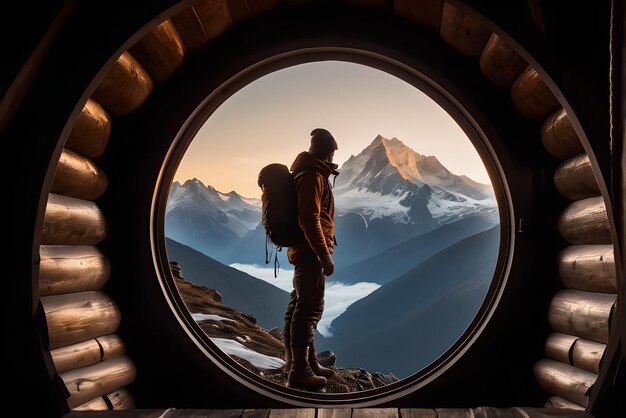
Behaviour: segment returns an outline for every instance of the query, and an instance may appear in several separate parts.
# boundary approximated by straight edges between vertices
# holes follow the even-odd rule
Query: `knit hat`
[[[339,149],[336,141],[332,135],[328,130],[321,128],[315,128],[311,133],[311,142],[309,152],[314,155],[318,156],[323,157],[329,154],[333,151]]]

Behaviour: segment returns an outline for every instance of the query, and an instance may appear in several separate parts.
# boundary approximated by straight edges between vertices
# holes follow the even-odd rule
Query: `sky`
[[[290,166],[297,154],[308,149],[311,131],[318,127],[328,129],[336,139],[339,145],[334,162],[340,165],[352,155],[357,155],[379,134],[388,138],[396,137],[421,155],[433,155],[454,174],[465,175],[480,183],[490,183],[488,175],[478,154],[464,132],[446,111],[420,90],[400,79],[385,72],[359,64],[337,61],[323,61],[298,65],[274,72],[258,79],[232,95],[210,116],[191,143],[176,172],[175,181],[183,182],[189,179],[196,178],[222,192],[235,191],[244,197],[260,197],[261,191],[257,184],[258,171],[265,165],[276,162]]]

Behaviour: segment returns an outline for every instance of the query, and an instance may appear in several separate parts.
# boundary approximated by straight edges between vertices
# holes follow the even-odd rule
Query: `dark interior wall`
[[[554,222],[564,204],[552,189],[551,172],[557,162],[543,152],[538,136],[540,122],[523,120],[511,108],[508,91],[493,88],[480,73],[476,59],[461,56],[433,33],[412,26],[392,14],[337,8],[326,3],[335,18],[328,19],[322,6],[315,13],[277,10],[265,19],[242,24],[215,44],[188,56],[179,72],[155,90],[144,106],[131,115],[115,118],[111,147],[102,164],[111,175],[111,187],[100,203],[112,218],[112,233],[105,244],[113,254],[113,277],[107,290],[119,300],[124,319],[121,331],[140,373],[131,390],[141,407],[227,407],[269,404],[226,377],[189,344],[185,334],[167,311],[151,260],[148,214],[158,172],[169,143],[184,119],[211,89],[229,74],[272,52],[287,50],[299,42],[377,46],[427,72],[459,98],[495,142],[512,191],[515,211],[527,220],[528,229],[516,238],[516,260],[497,315],[485,330],[481,338],[458,363],[432,385],[395,403],[404,406],[540,405],[546,395],[538,389],[531,374],[532,364],[541,356],[548,329],[545,314],[550,297],[558,286],[552,260],[561,245]],[[20,170],[10,175],[11,253],[7,302],[3,306],[3,326],[12,345],[2,344],[12,388],[42,401],[31,406],[47,412],[58,409],[59,389],[38,342],[37,320],[33,313],[36,246],[42,220],[36,211],[45,201],[53,167],[67,132],[66,122],[80,110],[76,105],[95,86],[94,77],[102,76],[102,67],[153,17],[175,5],[173,1],[120,2],[110,1],[95,8],[78,1],[47,55],[11,124],[2,135],[9,147],[8,154]],[[466,2],[512,36],[553,79],[579,120],[604,176],[610,171],[608,147],[608,98],[606,46],[606,1],[594,2],[576,8],[564,1],[541,3],[547,43],[528,10],[527,2],[470,1]],[[55,4],[34,9],[32,19],[23,16],[8,26],[19,25],[22,36],[14,38],[15,61],[22,61],[38,40]],[[1,83],[8,85],[16,72],[10,68]]]

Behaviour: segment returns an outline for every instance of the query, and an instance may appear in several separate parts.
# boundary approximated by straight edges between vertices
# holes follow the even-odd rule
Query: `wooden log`
[[[66,386],[70,394],[67,401],[71,409],[97,397],[110,393],[131,383],[135,380],[136,374],[135,366],[128,357],[125,356],[112,359],[93,365],[67,372],[60,375]]]
[[[575,245],[567,247],[561,251],[558,257],[558,266],[560,278],[566,287],[572,289],[605,293],[617,293],[617,281],[614,257],[614,252],[613,245]]]
[[[128,51],[122,53],[109,71],[102,80],[91,97],[99,103],[110,112],[116,115],[123,115],[131,112],[138,108],[147,98],[153,90],[154,83],[148,74],[132,56]]]
[[[399,418],[398,408],[353,408],[352,418]]]
[[[72,129],[66,142],[65,147],[91,158],[99,158],[104,152],[108,144],[111,132],[111,120],[108,114],[98,103],[91,99],[88,99],[83,108]]]
[[[481,71],[490,81],[499,86],[503,87],[507,87],[512,85],[518,77],[528,66],[527,62],[510,46],[501,38],[497,34],[492,33],[487,43],[480,56],[479,62]]]
[[[44,310],[47,327],[47,348],[50,350],[76,343],[115,332],[120,322],[120,313],[116,304],[104,293],[97,291],[91,291],[62,295],[40,297]]]
[[[578,339],[574,345],[572,355],[573,361],[573,365],[579,368],[598,374],[600,373],[600,367],[603,356],[606,349],[606,344],[596,342],[583,339]]]
[[[106,221],[103,214],[95,203],[83,200],[50,193],[47,203],[41,240],[42,245],[50,244],[67,245],[94,245],[106,238],[107,228]]]
[[[595,196],[599,196],[600,192],[588,155],[583,153],[567,160],[560,165],[555,172],[554,176],[554,180],[557,190],[564,196],[572,200],[578,200]]]
[[[352,414],[352,410],[349,408],[319,408],[317,412],[317,418],[351,418]]]
[[[315,418],[316,412],[315,408],[289,408],[287,409],[271,409],[270,411],[269,418]]]
[[[185,52],[183,42],[178,33],[172,21],[168,19],[157,26],[128,50],[132,55],[148,73],[156,83],[163,82],[173,74],[181,64],[184,58]]]
[[[241,418],[243,411],[242,409],[214,409],[209,413],[208,418]]]
[[[491,32],[482,26],[482,24],[475,18],[447,2],[445,2],[443,8],[440,31],[442,38],[449,44],[464,54],[471,56],[478,56],[480,55],[489,39]]]
[[[412,408],[400,408],[400,416],[403,418],[437,418],[437,412],[433,409],[428,409],[418,408],[420,409]]]
[[[435,411],[437,415],[437,418],[475,418],[475,416],[470,409],[460,408],[436,408]]]
[[[417,23],[434,29],[438,31],[440,30],[444,4],[444,0],[424,0],[417,2],[413,0],[396,0],[393,4],[395,12]]]
[[[59,160],[51,189],[52,193],[73,197],[86,200],[95,200],[103,194],[107,187],[108,183],[108,179],[106,175],[93,161],[88,158],[68,149],[63,149],[62,153]]]
[[[96,340],[100,346],[102,355],[101,360],[102,362],[111,358],[122,356],[126,353],[126,348],[124,343],[120,336],[116,334],[110,334],[97,337]]]
[[[609,338],[609,325],[611,313],[616,300],[616,295],[601,293],[586,292],[573,290],[562,290],[552,299],[548,314],[549,323],[555,331],[566,334],[573,335],[598,342],[607,343]]]
[[[585,407],[576,403],[555,395],[550,397],[546,402],[544,406],[549,408],[566,409],[581,411],[585,411]]]
[[[244,409],[242,414],[242,418],[268,418],[269,416],[270,410],[268,409]]]
[[[517,111],[523,116],[529,118],[535,118],[544,116],[558,109],[560,105],[557,99],[534,68],[530,66],[516,79],[511,88],[511,95],[513,103]]]
[[[584,152],[584,149],[577,134],[576,133],[567,114],[563,108],[555,112],[546,119],[542,125],[541,130],[541,139],[544,147],[548,152],[557,157],[563,159],[569,158]]]
[[[610,228],[605,205],[602,197],[593,197],[574,202],[567,207],[560,216],[558,224],[559,230],[563,238],[573,244],[612,244]]]
[[[223,33],[232,26],[233,20],[228,0],[203,0],[194,4],[194,8],[204,29],[208,41],[211,41]]]
[[[73,408],[72,407],[72,411],[97,411],[110,410],[109,406],[103,397],[99,397],[95,398]]]
[[[108,258],[95,246],[51,245],[41,245],[40,250],[39,277],[39,288],[40,296],[45,296],[101,289],[110,277],[110,266]]]
[[[171,17],[171,20],[179,35],[183,43],[186,50],[192,51],[202,46],[208,42],[208,39],[203,26],[198,16],[194,7],[190,6],[177,14]]]
[[[242,21],[273,9],[278,4],[278,0],[227,0],[228,5],[233,21],[236,22]]]
[[[587,392],[597,379],[597,375],[593,373],[577,368],[573,366],[552,360],[546,359],[542,359],[534,365],[534,373],[537,381],[543,389],[556,395],[586,407],[588,402],[588,397]]]
[[[547,358],[569,364],[572,364],[572,352],[574,345],[579,338],[580,337],[559,333],[552,333],[548,338],[545,345],[545,354]]]
[[[63,373],[67,371],[91,365],[100,362],[102,357],[99,343],[94,339],[55,349],[50,352],[56,369],[58,373]]]
[[[105,395],[104,396],[109,402],[114,410],[135,409],[135,403],[133,398],[129,391],[123,388],[122,388]]]
[[[56,369],[58,373],[63,373],[67,371],[91,365],[114,357],[118,357],[125,354],[125,346],[119,336],[115,334],[108,335],[78,343],[55,349],[50,352]]]

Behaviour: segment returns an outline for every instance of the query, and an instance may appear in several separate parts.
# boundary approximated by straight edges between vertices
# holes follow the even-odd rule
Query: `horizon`
[[[324,61],[297,65],[271,73],[249,84],[231,96],[209,117],[190,144],[177,169],[173,180],[181,184],[195,178],[223,193],[234,191],[245,198],[260,198],[261,191],[257,184],[258,171],[264,166],[275,161],[289,166],[297,154],[308,149],[310,133],[315,127],[323,127],[329,130],[338,141],[339,147],[335,154],[335,161],[340,167],[352,155],[357,155],[370,144],[378,134],[386,138],[396,138],[421,155],[435,157],[456,176],[464,175],[479,183],[491,184],[486,170],[471,141],[452,117],[426,94],[402,80],[382,71],[358,64],[335,61]]]

